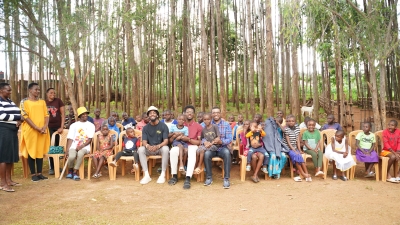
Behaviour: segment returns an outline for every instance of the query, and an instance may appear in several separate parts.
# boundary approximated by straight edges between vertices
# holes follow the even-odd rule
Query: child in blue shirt
[[[179,171],[183,172],[185,171],[184,166],[185,165],[187,160],[188,144],[182,140],[181,140],[184,136],[188,136],[189,132],[188,131],[188,127],[184,126],[185,120],[186,120],[186,116],[182,114],[178,116],[177,121],[177,125],[172,125],[170,129],[169,137],[169,141],[172,142],[172,147],[176,147],[175,146],[179,147]]]

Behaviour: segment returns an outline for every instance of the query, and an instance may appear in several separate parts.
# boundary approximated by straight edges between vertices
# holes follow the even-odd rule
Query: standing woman
[[[18,129],[21,123],[21,112],[19,108],[10,100],[10,96],[12,91],[10,85],[7,83],[0,83],[0,148],[0,177],[1,181],[0,186],[0,190],[8,192],[14,192],[11,186],[16,186],[21,185],[11,180],[11,172],[13,163],[17,163],[19,159],[18,144]]]
[[[54,132],[56,132],[60,134],[63,132],[63,128],[65,120],[65,115],[64,104],[62,100],[58,98],[55,97],[56,93],[54,88],[48,88],[46,92],[46,103],[49,116],[49,124],[48,124],[50,140]],[[52,157],[50,157],[49,160],[50,166],[49,171],[49,175],[54,175],[54,162]],[[58,145],[58,141],[56,138],[55,142],[56,141],[55,145]]]
[[[20,104],[21,113],[24,118],[24,122],[22,124],[22,135],[21,148],[23,156],[28,159],[28,163],[32,176],[32,181],[37,182],[41,180],[49,179],[42,175],[43,159],[43,155],[48,151],[50,144],[50,139],[48,133],[48,129],[49,117],[45,101],[40,99],[39,100],[40,88],[37,83],[32,83],[28,85],[28,98],[23,99]]]

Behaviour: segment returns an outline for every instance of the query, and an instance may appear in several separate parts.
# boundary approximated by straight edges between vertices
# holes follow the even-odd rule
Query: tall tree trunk
[[[219,65],[220,95],[220,102],[221,114],[222,118],[226,118],[226,99],[225,86],[224,65],[224,59],[223,40],[222,27],[223,25],[221,17],[221,13],[220,2],[222,0],[216,0],[216,18],[217,26],[218,46],[218,59]]]
[[[254,82],[254,56],[253,41],[252,20],[252,5],[250,0],[246,0],[247,16],[247,27],[249,46],[249,82],[248,84],[249,92],[248,94],[252,96],[250,97],[249,95],[250,103],[250,112],[255,112],[255,98],[254,93],[255,95]]]
[[[312,49],[313,59],[313,74],[312,78],[313,86],[313,116],[316,121],[319,121],[319,99],[318,82],[317,65],[316,54],[316,44],[314,44]]]
[[[209,111],[211,111],[211,109],[215,104],[216,106],[217,94],[217,89],[218,81],[216,78],[216,59],[215,38],[215,16],[214,1],[216,0],[209,0],[210,22],[210,44],[211,66],[211,76],[207,78],[208,83],[206,84],[211,85],[208,87],[208,91],[209,99],[208,104]]]
[[[212,93],[209,92],[213,90],[212,89],[211,78],[209,77],[208,60],[209,62],[208,55],[208,42],[206,34],[206,29],[204,12],[204,8],[201,3],[204,1],[199,1],[200,5],[200,9],[201,13],[200,18],[201,16],[201,61],[200,68],[201,84],[201,109],[204,113],[205,109],[205,106],[206,96],[207,98],[208,104],[212,104]],[[207,92],[208,90],[208,92],[207,96],[205,95]],[[207,88],[206,86],[207,83]]]
[[[266,13],[265,11],[266,19],[266,80],[266,85],[267,95],[266,93],[267,101],[267,115],[269,116],[274,116],[273,95],[273,45],[272,41],[273,37],[272,38],[273,32],[272,21],[271,4],[271,0],[267,0],[266,3]]]

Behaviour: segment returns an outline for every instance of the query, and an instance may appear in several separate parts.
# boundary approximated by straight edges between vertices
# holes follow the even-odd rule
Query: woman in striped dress
[[[0,83],[0,148],[0,177],[1,181],[0,186],[0,190],[8,192],[14,192],[13,186],[19,186],[20,184],[11,180],[11,172],[13,163],[17,163],[19,159],[18,140],[18,129],[21,122],[21,113],[19,108],[10,100],[10,96],[12,91],[10,85],[7,83]]]

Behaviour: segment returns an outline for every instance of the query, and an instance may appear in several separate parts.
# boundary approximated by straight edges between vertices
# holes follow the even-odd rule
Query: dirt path
[[[362,165],[357,169],[356,180],[345,182],[328,179],[313,178],[313,183],[304,182],[296,183],[286,175],[279,180],[262,180],[258,185],[250,181],[248,172],[246,182],[241,182],[239,178],[239,166],[233,165],[231,176],[232,185],[230,189],[225,191],[222,187],[221,170],[217,167],[213,167],[214,183],[209,187],[205,187],[193,179],[191,190],[183,190],[181,179],[176,186],[160,185],[155,183],[157,176],[156,172],[152,175],[153,181],[144,187],[134,180],[134,175],[127,175],[123,178],[118,171],[117,181],[109,181],[106,170],[103,170],[104,176],[96,180],[84,180],[77,182],[66,179],[60,181],[52,177],[48,180],[34,183],[27,179],[22,179],[20,174],[15,176],[15,180],[24,185],[15,188],[16,193],[8,193],[0,191],[0,205],[2,209],[0,224],[185,224],[315,224],[319,223],[330,224],[400,224],[400,217],[396,212],[399,199],[400,184],[394,184],[374,181],[362,178]],[[309,161],[308,168],[312,171],[312,166]],[[15,173],[21,174],[19,166]]]

